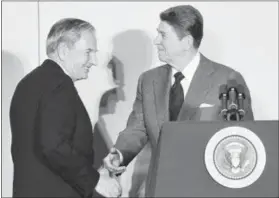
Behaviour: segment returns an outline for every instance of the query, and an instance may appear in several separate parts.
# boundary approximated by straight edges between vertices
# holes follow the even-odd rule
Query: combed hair
[[[71,47],[73,46],[75,42],[79,40],[81,36],[81,33],[86,30],[90,30],[95,31],[95,28],[90,23],[80,19],[72,18],[65,18],[56,22],[52,27],[48,35],[47,40],[46,48],[46,52],[48,56],[55,52],[57,48],[60,43],[64,42],[69,46],[67,47]]]
[[[182,6],[177,6],[169,8],[160,14],[160,18],[161,20],[166,22],[173,27],[179,38],[181,39],[188,34],[192,34],[190,35],[194,38],[194,42],[193,44],[196,49],[200,46],[203,35],[203,18],[200,12],[195,8],[189,5],[180,5]]]

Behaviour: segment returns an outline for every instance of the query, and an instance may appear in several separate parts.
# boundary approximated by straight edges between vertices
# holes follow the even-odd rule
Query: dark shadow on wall
[[[6,134],[11,132],[10,131],[9,110],[12,96],[16,87],[18,82],[23,78],[24,74],[24,70],[23,65],[20,60],[20,59],[11,53],[6,51],[2,51],[2,103],[2,133]],[[2,142],[7,140],[3,138]]]
[[[104,93],[101,98],[99,108],[99,117],[98,121],[95,125],[94,130],[94,139],[93,146],[95,153],[94,162],[94,166],[97,170],[102,164],[102,159],[109,153],[109,149],[113,146],[113,142],[112,142],[110,137],[104,120],[102,116],[108,114],[115,114],[117,102],[125,100],[125,96],[123,90],[124,83],[123,66],[122,62],[117,59],[116,57],[112,56],[112,58],[109,62],[107,66],[111,71],[114,83],[116,84],[116,87],[109,90]]]
[[[11,131],[10,126],[9,111],[12,97],[16,87],[18,83],[24,76],[24,68],[22,63],[19,58],[15,55],[7,51],[2,51],[2,89],[2,118],[1,122],[2,126],[2,163],[2,174],[3,172],[2,179],[2,184],[7,183],[12,186],[13,177],[13,173],[10,168],[12,161],[10,150],[11,144]]]
[[[124,129],[118,126],[121,123],[126,123],[136,96],[137,82],[140,75],[145,71],[151,68],[153,55],[153,42],[149,36],[144,31],[135,29],[122,32],[114,36],[112,42],[113,47],[112,52],[112,59],[108,65],[112,72],[114,81],[117,85],[117,87],[106,92],[102,97],[100,105],[100,115],[99,120],[95,126],[94,137],[95,161],[95,167],[99,168],[102,163],[102,159],[108,154],[109,150],[113,145],[113,143],[107,141],[110,140],[108,130],[112,130],[115,128],[120,128],[119,132]],[[137,197],[139,189],[146,177],[150,159],[150,147],[149,142],[140,153],[136,160],[132,177],[132,185],[129,193],[129,197]],[[106,114],[113,114],[113,121],[109,123],[104,120],[101,116]],[[122,100],[119,104],[118,102]]]
[[[136,95],[137,82],[140,75],[151,67],[153,55],[153,42],[145,32],[141,30],[127,30],[129,31],[122,32],[114,36],[112,42],[113,47],[112,52],[112,59],[107,66],[111,69],[114,81],[117,86],[116,88],[109,90],[105,93],[103,95],[100,103],[99,120],[95,126],[94,137],[95,161],[95,167],[99,168],[102,163],[102,159],[108,154],[109,150],[113,145],[113,143],[107,141],[110,140],[108,130],[110,130],[114,127],[118,128],[119,123],[127,122],[129,113],[131,112],[131,108],[134,102]],[[139,189],[146,177],[150,158],[150,147],[148,143],[140,153],[136,160],[132,180],[131,188],[129,193],[129,197],[137,197]],[[113,123],[106,123],[102,116],[106,114],[113,114]],[[117,104],[119,101],[124,101],[120,104]],[[117,105],[120,107],[116,110]],[[120,129],[120,131],[124,129]]]
[[[124,32],[117,35],[113,38],[113,55],[115,56],[124,63],[124,69],[125,85],[123,89],[126,97],[125,105],[124,107],[132,107],[134,101],[136,96],[137,82],[140,75],[151,67],[153,55],[153,42],[149,36],[145,32],[141,30],[131,30]],[[138,197],[140,187],[144,181],[146,177],[149,165],[150,157],[151,153],[149,143],[148,143],[142,150],[137,157],[135,162],[134,169],[132,176],[132,182],[131,187],[129,193],[129,197]],[[126,115],[130,113],[132,109],[127,108],[126,113],[122,112]],[[128,120],[128,116],[121,119]],[[119,73],[118,76],[122,76]]]
[[[136,96],[137,85],[139,76],[145,71],[149,69],[152,65],[153,53],[153,42],[146,32],[139,30],[129,30],[116,35],[113,39],[113,55],[123,62],[124,70],[124,78],[125,84],[123,88],[125,96],[125,101],[123,105],[123,110],[119,114],[120,119],[119,120],[126,123],[128,119],[127,115],[129,115]],[[129,193],[129,197],[137,197],[139,189],[146,177],[149,164],[151,150],[150,152],[149,142],[142,150],[137,157],[135,162],[134,169],[132,176],[132,182],[131,187]],[[122,73],[117,73],[118,75],[122,77]]]
[[[121,79],[123,79],[124,86],[123,88],[125,95],[125,102],[133,103],[135,98],[136,89],[138,77],[146,70],[150,68],[152,63],[152,45],[153,47],[152,41],[148,35],[144,31],[140,30],[127,30],[129,31],[122,32],[116,35],[112,40],[113,44],[113,48],[112,52],[113,56],[123,63],[123,74],[122,71],[116,71],[116,76]]]
[[[24,74],[24,70],[23,65],[18,57],[17,57],[11,53],[6,51],[2,51],[2,94],[2,99],[6,100],[8,98],[12,96],[16,86],[19,81],[23,78]]]

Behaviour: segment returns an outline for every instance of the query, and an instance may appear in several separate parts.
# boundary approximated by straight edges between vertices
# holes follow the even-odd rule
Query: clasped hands
[[[122,173],[126,170],[126,166],[120,166],[121,162],[122,163],[120,155],[115,148],[112,148],[109,154],[104,158],[103,163],[103,167],[99,168],[100,177],[99,181],[95,188],[96,191],[100,194],[106,197],[121,197],[122,193],[122,188],[117,176],[117,175]]]

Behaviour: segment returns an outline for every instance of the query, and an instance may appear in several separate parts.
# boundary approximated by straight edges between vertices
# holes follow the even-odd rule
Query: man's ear
[[[61,61],[64,61],[67,56],[68,56],[69,50],[68,45],[67,47],[66,43],[63,42],[61,43],[57,46],[57,50],[58,56]]]
[[[189,34],[185,36],[184,36],[181,41],[182,41],[184,48],[185,51],[189,51],[193,46],[193,41],[194,43],[193,37]]]

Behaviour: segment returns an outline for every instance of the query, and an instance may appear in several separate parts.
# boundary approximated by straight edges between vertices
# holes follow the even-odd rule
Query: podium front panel
[[[168,122],[163,125],[160,136],[157,151],[155,168],[152,174],[152,184],[153,188],[151,194],[155,197],[278,197],[278,121],[259,121],[235,122],[200,122],[189,121],[185,122]],[[246,128],[254,132],[262,142],[265,148],[266,158],[265,168],[259,178],[249,186],[241,188],[231,188],[223,186],[214,180],[206,168],[204,155],[207,144],[213,135],[219,130],[231,126],[238,126]]]

